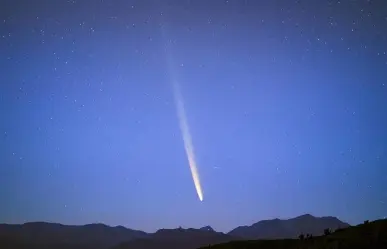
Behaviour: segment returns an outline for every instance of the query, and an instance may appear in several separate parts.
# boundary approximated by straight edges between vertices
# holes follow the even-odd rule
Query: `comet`
[[[198,196],[200,201],[203,201],[203,194],[201,186],[200,179],[197,166],[191,134],[189,128],[185,111],[183,99],[180,91],[179,86],[177,81],[172,81],[174,96],[179,124],[182,135],[183,140],[186,153],[193,180],[196,190]]]
[[[197,194],[200,201],[203,201],[203,193],[200,181],[200,178],[197,165],[192,138],[189,127],[182,94],[181,93],[179,82],[177,80],[176,74],[173,66],[173,62],[171,54],[168,48],[169,47],[167,43],[165,49],[166,55],[169,75],[172,87],[175,105],[180,129],[189,166]],[[166,41],[165,36],[165,32],[162,26],[162,33],[164,42]]]

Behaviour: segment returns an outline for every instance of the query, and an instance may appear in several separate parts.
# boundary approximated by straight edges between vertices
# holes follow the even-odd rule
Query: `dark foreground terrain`
[[[316,217],[309,215],[304,215],[286,220],[277,219],[261,221],[249,226],[238,227],[226,234],[215,231],[209,226],[198,229],[161,229],[154,233],[147,233],[122,227],[110,227],[103,224],[92,224],[81,226],[70,226],[58,224],[38,222],[15,225],[0,224],[0,249],[160,249],[192,249],[201,248],[230,249],[235,248],[254,249],[279,248],[283,249],[332,248],[349,248],[354,249],[358,248],[387,249],[387,220],[380,220],[351,227],[347,224],[333,217]]]
[[[327,235],[301,239],[289,239],[267,240],[259,240],[237,241],[203,247],[201,249],[209,248],[214,249],[256,249],[292,249],[387,249],[387,219],[363,223],[362,225],[354,226],[343,229],[339,229]]]

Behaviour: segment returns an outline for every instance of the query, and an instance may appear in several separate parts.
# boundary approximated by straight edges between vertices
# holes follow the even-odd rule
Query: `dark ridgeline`
[[[56,224],[57,223],[35,222],[32,222],[21,225],[16,225],[0,224],[0,243],[6,241],[11,244],[15,243],[20,246],[14,248],[53,248],[54,244],[56,248],[108,248],[128,240],[142,238],[149,236],[146,232],[129,229],[121,226],[112,227],[102,224],[91,224],[80,226]],[[4,249],[1,243],[0,248]]]
[[[200,228],[200,230],[205,231],[216,231],[210,226],[207,226]]]
[[[114,247],[114,249],[141,249],[154,249],[158,248],[175,249],[195,249],[206,245],[223,243],[238,239],[229,235],[211,230],[197,229],[180,229],[160,229],[149,238],[145,239],[132,240]]]
[[[236,240],[257,239],[290,238],[298,238],[303,233],[315,236],[323,234],[325,228],[333,230],[350,226],[334,217],[325,217],[319,218],[308,215],[303,215],[292,219],[284,220],[277,219],[261,221],[250,226],[239,227],[226,234],[214,231],[210,226],[206,226],[199,229],[161,229],[154,233],[147,233],[140,231],[130,229],[120,226],[114,227],[110,227],[103,224],[92,224],[81,226],[70,226],[58,224],[39,222],[28,223],[21,225],[14,225],[0,224],[0,249],[18,249],[59,248],[63,249],[84,248],[105,249],[109,248],[120,249],[146,249],[167,248],[172,249],[176,248],[193,249],[204,246],[212,245]]]
[[[199,249],[205,249],[209,248],[214,249],[238,249],[242,248],[247,249],[387,249],[387,219],[382,220],[378,220],[371,222],[367,221],[362,224],[355,226],[333,230],[327,228],[323,231],[325,235],[316,236],[300,234],[298,239],[255,240],[234,241],[222,244],[203,247]]]
[[[241,237],[247,239],[274,239],[293,238],[297,238],[301,234],[312,234],[313,236],[322,235],[325,229],[335,230],[339,228],[345,228],[350,225],[341,221],[335,217],[315,217],[309,214],[304,214],[306,215],[299,216],[295,218],[284,220],[277,219],[260,221],[250,226],[241,226],[234,229],[227,234],[237,237]]]

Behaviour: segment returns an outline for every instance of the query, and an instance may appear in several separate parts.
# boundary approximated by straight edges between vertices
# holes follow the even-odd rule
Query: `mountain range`
[[[72,249],[76,248],[115,249],[140,249],[167,248],[172,249],[177,248],[192,249],[212,244],[224,243],[234,240],[267,239],[292,238],[296,238],[302,233],[306,234],[321,235],[326,227],[334,230],[341,228],[346,228],[350,225],[334,217],[317,217],[308,214],[285,220],[277,219],[259,221],[249,226],[241,226],[234,229],[227,233],[217,232],[208,225],[199,229],[188,228],[188,229],[179,228],[175,229],[161,229],[154,233],[148,233],[141,231],[126,228],[122,226],[111,227],[103,224],[90,224],[81,226],[65,225],[53,223],[39,222],[32,222],[19,225],[0,224],[0,248],[5,249],[22,249],[49,248]]]
[[[263,220],[256,223],[250,226],[241,226],[231,230],[228,234],[233,236],[240,237],[247,239],[274,239],[297,238],[301,234],[311,234],[315,236],[323,234],[324,229],[329,228],[332,230],[335,230],[339,228],[345,228],[349,226],[349,224],[342,222],[338,218],[330,216],[317,218],[309,214],[305,214],[291,219],[285,220],[276,219],[270,220]]]

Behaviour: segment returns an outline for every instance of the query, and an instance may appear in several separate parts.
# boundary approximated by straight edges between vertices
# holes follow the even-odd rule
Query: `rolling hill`
[[[384,219],[342,229],[338,229],[329,235],[324,235],[301,240],[299,239],[288,239],[266,240],[256,240],[234,241],[226,243],[202,247],[201,249],[209,248],[214,249],[237,249],[241,248],[248,249],[321,249],[383,249],[387,248],[387,219]]]
[[[333,230],[340,228],[345,228],[350,225],[341,221],[335,217],[315,217],[309,214],[305,214],[291,219],[283,220],[277,219],[260,221],[250,226],[241,226],[234,229],[227,234],[236,237],[240,237],[246,239],[273,239],[296,238],[302,233],[308,233],[317,236],[323,233],[324,229],[329,228]]]
[[[130,241],[119,245],[112,249],[155,249],[159,248],[178,249],[184,248],[185,249],[193,249],[207,245],[227,242],[242,238],[233,237],[226,234],[213,231],[209,231],[198,229],[162,229],[159,230],[149,238]]]
[[[226,234],[214,231],[210,226],[206,226],[199,229],[161,229],[154,233],[148,233],[141,231],[126,228],[121,226],[113,227],[102,224],[90,224],[82,226],[63,225],[54,223],[34,222],[17,225],[0,224],[0,248],[5,249],[30,249],[41,248],[48,249],[52,248],[69,249],[87,248],[100,249],[140,249],[173,248],[194,249],[199,247],[238,240],[257,239],[266,239],[295,238],[301,233],[311,233],[315,235],[321,234],[325,228],[330,228],[334,229],[348,227],[349,225],[333,217],[323,217],[319,218],[311,215],[303,215],[292,219],[284,220],[277,219],[261,221],[249,226],[244,226],[236,228]]]
[[[65,225],[55,223],[37,222],[31,222],[19,225],[0,224],[0,242],[7,240],[9,244],[10,242],[15,241],[19,244],[46,246],[57,245],[55,246],[63,245],[64,248],[69,245],[73,247],[77,245],[82,246],[91,246],[94,248],[107,248],[129,240],[148,237],[149,235],[144,232],[130,229],[120,226],[112,227],[102,224],[90,224],[81,226]],[[3,248],[0,244],[0,248]]]

